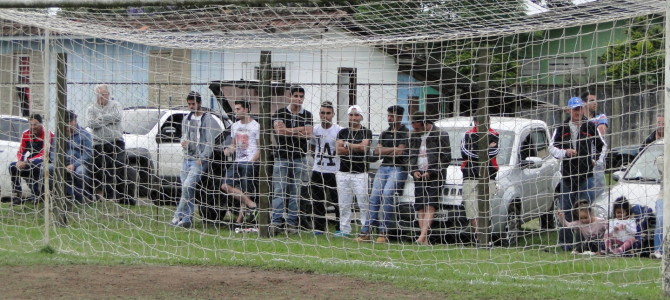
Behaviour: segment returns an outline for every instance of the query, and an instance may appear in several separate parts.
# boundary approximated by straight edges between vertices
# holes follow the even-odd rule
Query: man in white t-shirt
[[[339,213],[337,203],[337,193],[336,174],[340,166],[340,159],[336,153],[336,144],[337,136],[342,127],[332,121],[334,117],[334,109],[333,105],[330,101],[326,101],[321,104],[319,114],[321,120],[320,124],[314,127],[312,136],[310,140],[311,147],[314,152],[314,164],[312,169],[310,189],[310,200],[307,205],[306,213],[313,219],[313,229],[316,234],[322,234],[327,228],[326,209],[328,204],[336,206],[336,214],[339,220]]]
[[[224,192],[228,194],[240,202],[240,212],[236,221],[239,224],[244,221],[244,213],[247,207],[251,209],[249,214],[253,220],[256,214],[256,203],[249,196],[254,190],[254,182],[257,178],[258,160],[260,156],[260,152],[258,147],[260,136],[260,124],[250,116],[250,103],[247,101],[238,101],[234,103],[235,115],[238,120],[231,127],[232,144],[224,149],[225,156],[235,155],[235,161],[227,169],[224,181],[220,189]]]

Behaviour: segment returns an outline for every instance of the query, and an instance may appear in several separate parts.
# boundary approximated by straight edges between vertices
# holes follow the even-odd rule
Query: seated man
[[[29,119],[29,129],[23,132],[21,139],[19,150],[17,152],[17,161],[9,164],[9,171],[13,187],[13,192],[15,196],[12,201],[14,205],[20,205],[29,200],[34,203],[39,202],[42,196],[41,171],[44,152],[44,143],[45,135],[41,115],[37,114],[32,114]],[[25,178],[31,189],[32,197],[26,199],[22,193],[21,178]],[[51,141],[53,141],[54,134],[49,132]]]
[[[58,134],[58,138],[64,138],[66,141],[64,152],[64,157],[66,192],[67,196],[73,196],[76,201],[84,204],[87,200],[91,200],[92,192],[92,184],[90,174],[92,167],[93,147],[92,138],[89,132],[77,124],[77,115],[72,111],[66,111],[64,120],[67,124],[66,126],[65,135]],[[50,162],[49,169],[54,179],[54,165],[56,162],[56,151],[50,151]]]
[[[240,212],[236,220],[237,225],[244,222],[244,213],[247,208],[251,209],[250,215],[250,219],[255,218],[256,204],[248,195],[253,192],[254,181],[258,172],[258,160],[260,157],[260,149],[258,148],[260,136],[260,126],[258,122],[253,119],[249,113],[251,108],[248,101],[239,100],[235,102],[235,116],[238,120],[231,127],[232,144],[224,150],[226,157],[235,153],[235,162],[229,166],[226,173],[224,182],[220,188],[223,192],[228,194],[240,202]],[[239,188],[235,187],[236,183]]]

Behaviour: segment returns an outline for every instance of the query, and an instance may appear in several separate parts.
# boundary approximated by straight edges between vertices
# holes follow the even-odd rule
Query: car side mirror
[[[180,137],[178,136],[177,135],[177,129],[171,126],[167,126],[162,128],[159,134],[156,138],[156,139],[158,143],[173,143],[178,142]]]
[[[616,181],[622,180],[621,179],[621,177],[622,179],[625,172],[623,171],[617,171],[612,174],[612,179]]]
[[[540,168],[543,164],[543,162],[541,158],[537,157],[527,157],[527,158],[521,161],[519,165],[523,169],[533,169]]]

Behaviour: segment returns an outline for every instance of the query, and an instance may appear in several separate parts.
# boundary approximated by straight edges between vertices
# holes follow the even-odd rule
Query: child
[[[593,254],[597,253],[600,249],[601,240],[607,228],[607,220],[595,216],[595,215],[589,206],[588,202],[582,202],[580,201],[577,207],[579,218],[575,221],[567,222],[564,214],[561,210],[556,213],[559,221],[562,226],[579,230],[581,238],[580,242],[573,253],[578,253]]]
[[[623,253],[632,247],[633,243],[636,241],[637,225],[634,219],[629,218],[630,214],[630,206],[628,200],[624,197],[620,197],[615,200],[613,207],[614,218],[609,221],[609,228],[605,240],[605,251],[618,255]]]

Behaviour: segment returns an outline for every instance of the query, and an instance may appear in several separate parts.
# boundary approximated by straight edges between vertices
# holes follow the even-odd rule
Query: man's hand
[[[185,141],[187,140],[181,142],[181,144],[182,148],[186,149],[188,147],[189,141]]]
[[[198,165],[202,165],[202,161],[199,159],[194,162]]]
[[[431,175],[427,172],[424,172],[421,176],[422,179],[424,180],[428,180],[430,176]]]
[[[285,129],[286,127],[285,123],[282,121],[275,121],[274,124],[275,129]]]
[[[492,142],[489,144],[489,148],[493,148],[496,147],[497,143],[496,142]]]
[[[71,164],[67,166],[66,165],[66,169],[70,172],[74,172],[75,168],[76,167],[72,164]]]
[[[24,169],[28,167],[29,166],[28,162],[24,161],[18,161],[16,165],[17,168],[20,169]]]
[[[413,172],[413,175],[414,179],[418,179],[417,180],[421,178],[422,176],[421,172],[417,171]]]
[[[577,155],[577,151],[574,149],[568,149],[564,150],[566,151],[566,156],[569,157],[573,157]]]

